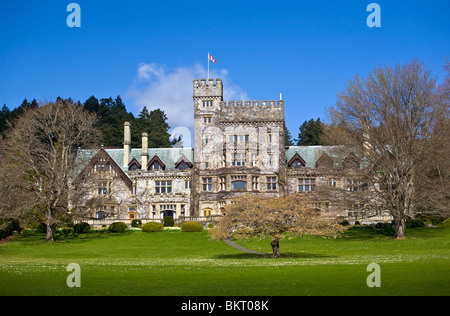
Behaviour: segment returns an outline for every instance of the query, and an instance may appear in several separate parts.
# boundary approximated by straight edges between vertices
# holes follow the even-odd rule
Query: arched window
[[[106,218],[107,215],[106,212],[102,211],[98,211],[100,212],[96,212],[96,218],[98,219],[102,219]]]
[[[204,213],[203,213],[205,217],[207,216],[211,216],[212,214],[211,213],[211,209],[204,209]]]
[[[233,190],[245,190],[247,187],[246,181],[238,180],[237,181],[233,181],[231,185]]]

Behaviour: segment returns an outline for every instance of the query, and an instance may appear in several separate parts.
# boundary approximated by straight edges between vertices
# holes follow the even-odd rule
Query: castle
[[[165,216],[173,216],[174,220],[186,218],[208,218],[220,215],[224,205],[237,196],[248,193],[274,197],[298,192],[313,195],[318,187],[339,187],[351,192],[362,190],[362,182],[358,179],[359,161],[351,152],[337,156],[328,146],[285,146],[285,128],[284,101],[223,101],[223,85],[221,79],[199,80],[193,80],[194,131],[194,148],[148,148],[148,133],[142,133],[142,148],[131,148],[131,127],[128,122],[124,122],[124,141],[122,149],[100,149],[96,151],[85,150],[81,155],[88,158],[81,174],[90,175],[89,188],[82,202],[93,224],[109,221],[140,219],[144,221],[159,221]],[[350,218],[366,215],[363,206],[347,209],[333,207],[333,201],[317,198],[314,205],[324,213]]]

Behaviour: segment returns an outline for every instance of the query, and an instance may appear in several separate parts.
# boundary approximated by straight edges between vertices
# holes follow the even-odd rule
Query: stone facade
[[[329,146],[285,146],[284,100],[254,101],[224,101],[222,80],[193,80],[194,132],[194,148],[148,148],[147,133],[142,133],[142,145],[140,149],[130,148],[130,123],[124,122],[124,149],[101,149],[96,152],[85,151],[83,155],[91,155],[90,162],[81,173],[92,173],[90,184],[93,188],[84,200],[92,218],[159,220],[168,215],[176,218],[221,215],[222,207],[236,196],[249,193],[265,196],[277,196],[300,192],[313,194],[317,186],[340,186],[344,188],[348,183],[348,173],[353,174],[353,178],[357,177],[359,166],[352,166],[351,153],[342,158],[334,156]],[[332,213],[337,216],[348,216],[350,211],[333,209],[333,202],[317,199],[317,207],[327,213]]]

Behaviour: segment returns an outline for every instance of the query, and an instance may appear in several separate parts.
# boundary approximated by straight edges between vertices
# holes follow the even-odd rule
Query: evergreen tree
[[[150,119],[149,130],[148,129],[149,139],[149,148],[166,148],[171,147],[170,136],[169,131],[170,127],[167,121],[167,117],[165,113],[160,109],[156,109],[151,111],[149,115]]]
[[[9,126],[9,122],[11,119],[11,112],[8,107],[4,104],[0,112],[0,135],[3,135],[6,130],[7,130]]]
[[[284,127],[285,137],[285,146],[293,146],[294,144],[293,139],[292,141],[292,136],[290,132],[287,127],[287,126]]]
[[[297,146],[307,146],[322,145],[320,140],[323,133],[323,124],[320,120],[320,118],[316,119],[318,120],[310,119],[309,121],[305,121],[300,127],[299,130],[300,130],[297,141]]]

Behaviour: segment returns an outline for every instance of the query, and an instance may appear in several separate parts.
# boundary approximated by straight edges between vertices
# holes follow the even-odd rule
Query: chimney
[[[148,162],[148,134],[144,132],[143,134],[142,132],[142,144],[141,163],[141,168],[142,170],[146,170]]]
[[[126,167],[127,167],[130,161],[131,143],[131,135],[130,124],[129,122],[125,122],[124,125],[124,144],[123,142],[124,148],[124,153],[123,166]]]

